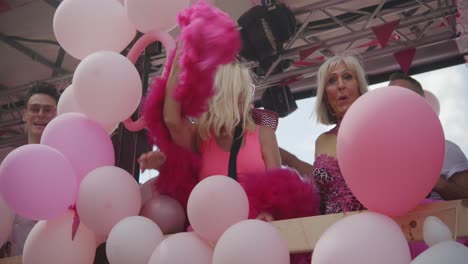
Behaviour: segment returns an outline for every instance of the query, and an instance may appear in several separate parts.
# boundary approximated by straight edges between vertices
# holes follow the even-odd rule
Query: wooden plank
[[[411,212],[403,216],[394,218],[398,222],[409,241],[419,241],[423,240],[422,234],[422,230],[424,219],[428,216],[435,216],[441,219],[450,229],[456,238],[461,238],[468,237],[468,200],[456,200],[454,201],[442,201],[420,206]],[[330,225],[347,216],[355,214],[360,212],[349,212],[347,213],[333,214],[272,222],[283,234],[288,242],[289,248],[291,253],[295,253],[308,252],[312,250],[323,233]]]
[[[20,256],[15,256],[17,257],[4,258],[0,258],[0,264],[21,264],[22,262],[22,257]]]
[[[441,219],[450,229],[454,235],[454,238],[468,238],[468,200],[457,200],[453,201],[442,201],[420,206],[411,212],[403,216],[394,218],[398,222],[409,241],[422,241],[422,229],[424,219],[429,216],[435,216]],[[288,243],[289,249],[291,253],[295,253],[310,252],[315,246],[320,237],[327,228],[334,223],[343,218],[361,212],[346,212],[348,213],[333,214],[271,222],[282,232]],[[0,264],[21,264],[21,257],[0,259]]]

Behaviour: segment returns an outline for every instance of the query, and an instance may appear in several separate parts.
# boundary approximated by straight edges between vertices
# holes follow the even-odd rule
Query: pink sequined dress
[[[321,200],[321,214],[329,214],[361,210],[365,210],[365,207],[357,200],[348,187],[342,175],[337,158],[324,154],[320,154],[315,160],[313,173],[320,196]],[[339,122],[335,127],[325,134],[337,135],[340,126]]]

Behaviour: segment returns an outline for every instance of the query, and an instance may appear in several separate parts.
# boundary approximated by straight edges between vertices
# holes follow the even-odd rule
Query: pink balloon
[[[182,206],[176,200],[164,195],[158,195],[146,201],[141,210],[140,215],[144,216],[150,219],[156,223],[160,227],[162,231],[165,235],[184,231],[186,219],[184,210]]]
[[[154,196],[155,196],[159,195],[156,190],[155,191],[154,185],[156,178],[155,176],[154,178],[150,179],[140,186],[140,190],[142,199],[142,206],[149,200]]]
[[[61,115],[66,113],[70,113],[72,112],[85,114],[80,108],[74,97],[73,90],[72,92],[73,87],[74,86],[70,85],[64,91],[61,95],[59,101],[58,100],[57,111],[58,115]],[[106,133],[110,134],[118,127],[118,123],[113,122],[115,123],[107,124],[99,124],[108,132]]]
[[[112,229],[107,239],[106,250],[107,257],[110,263],[115,264],[147,264],[149,259],[159,243],[163,240],[163,234],[157,225],[149,219],[139,216],[132,216],[124,219],[116,224]]]
[[[107,235],[115,224],[126,217],[138,215],[141,204],[141,197],[138,184],[128,172],[118,167],[106,166],[95,169],[90,172],[83,180],[80,186],[77,203],[77,208],[81,221],[99,235]]]
[[[13,212],[11,211],[1,197],[0,198],[0,245],[4,245],[3,244],[7,239],[11,232],[13,226],[14,216]]]
[[[424,95],[426,100],[431,106],[438,116],[440,113],[440,106],[439,102],[437,98],[432,92],[425,90],[424,91]]]
[[[82,223],[78,227],[77,232],[73,240],[71,232],[74,214],[74,211],[70,210],[63,215],[53,220],[44,221],[40,221],[34,226],[26,240],[24,248],[23,261],[24,264],[45,264],[56,263],[79,264],[89,264],[93,263],[96,248],[94,235],[92,231]]]
[[[194,232],[190,232],[188,233],[178,233],[168,237],[162,241],[153,253],[148,263],[149,264],[158,264],[162,263],[179,264],[207,264],[212,262],[213,249],[199,238]]]
[[[367,263],[392,264],[409,264],[411,261],[410,251],[405,236],[400,227],[394,220],[384,215],[369,212],[348,216],[331,225],[321,236],[314,249],[312,257],[312,263],[317,264]]]
[[[134,65],[125,57],[118,53],[107,51],[100,51],[87,56],[78,66],[73,77],[73,91],[76,101],[84,114],[102,124],[115,124],[128,118],[138,108],[142,95],[142,86],[139,74]]]
[[[125,9],[117,0],[66,0],[61,2],[54,14],[53,25],[54,33],[59,44],[72,56],[78,59],[82,59],[91,53],[103,50],[108,50],[117,52],[121,52],[133,39],[137,31],[126,15]]]
[[[73,89],[72,85],[69,85],[63,92],[61,95],[57,105],[57,114],[59,115],[71,112],[75,112],[79,113],[81,112],[78,105],[75,100],[73,94],[72,89]]]
[[[125,7],[129,18],[138,30],[144,33],[155,29],[164,30],[168,30],[176,25],[177,14],[183,9],[189,6],[189,0],[173,0],[169,1],[161,0],[125,0]]]
[[[278,230],[273,226],[266,222],[258,220],[245,220],[230,227],[221,237],[216,245],[213,256],[213,264],[236,264],[240,263],[247,264],[265,263],[274,264],[290,264],[289,250],[287,243]]]
[[[3,161],[0,166],[0,192],[4,200],[10,208],[20,215],[33,220],[50,219],[56,217],[67,211],[68,207],[74,203],[76,197],[77,187],[76,177],[71,163],[64,155],[53,148],[45,145],[35,144],[28,144],[20,147],[12,151]]]
[[[445,141],[442,127],[436,114],[420,95],[399,87],[387,87],[371,91],[361,96],[348,110],[341,124],[337,140],[337,148],[338,160],[345,180],[352,192],[360,202],[370,210],[393,216],[399,216],[416,207],[427,195],[431,191],[439,177],[445,154]]]
[[[80,183],[85,176],[91,171],[99,167],[114,165],[115,156],[112,142],[109,136],[102,126],[96,122],[79,113],[66,113],[55,118],[50,122],[44,130],[41,140],[41,144],[47,145],[55,148],[65,155],[71,162],[76,172],[77,182]]]
[[[249,208],[248,198],[244,190],[238,182],[226,176],[212,176],[204,179],[195,186],[189,197],[187,208],[187,212],[189,220],[194,230],[201,236],[209,241],[216,242],[226,229],[232,225],[248,218]]]

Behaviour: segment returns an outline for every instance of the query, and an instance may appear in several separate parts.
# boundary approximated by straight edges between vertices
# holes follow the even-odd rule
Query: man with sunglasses
[[[57,105],[60,95],[56,87],[48,83],[42,82],[33,86],[28,92],[24,100],[25,102],[25,109],[22,114],[22,118],[26,125],[27,141],[28,144],[39,144],[41,137],[46,125],[57,115]],[[14,220],[12,232],[9,241],[4,244],[0,251],[0,257],[10,257],[22,255],[24,244],[29,233],[37,221],[24,218],[18,215],[16,215]]]
[[[43,82],[32,87],[25,98],[26,108],[23,112],[23,121],[26,123],[28,144],[40,144],[40,139],[45,127],[57,114],[57,105],[60,94],[58,92],[55,86],[48,83]]]

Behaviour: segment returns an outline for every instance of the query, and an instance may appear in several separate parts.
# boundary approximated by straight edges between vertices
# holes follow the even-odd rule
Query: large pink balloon
[[[149,259],[159,243],[163,240],[163,235],[159,227],[149,219],[139,216],[132,216],[124,219],[116,224],[112,229],[107,239],[106,250],[107,257],[110,263],[115,264],[147,264]]]
[[[38,220],[49,219],[56,217],[67,211],[68,207],[74,203],[77,191],[77,185],[75,173],[71,163],[64,155],[55,149],[46,145],[34,144],[29,144],[18,148],[12,151],[3,161],[0,166],[0,192],[4,200],[10,208],[20,215],[30,219]]]
[[[41,144],[47,145],[55,148],[65,155],[71,162],[76,172],[77,181],[79,184],[87,174],[98,167],[114,165],[115,156],[112,142],[109,136],[102,126],[96,122],[79,113],[66,113],[55,118],[50,122],[44,130],[41,140]]]
[[[177,14],[183,9],[189,6],[189,0],[173,0],[169,1],[163,0],[125,0],[125,7],[129,18],[138,30],[144,33],[155,29],[166,30],[173,28],[176,24]]]
[[[80,186],[77,203],[77,208],[81,221],[84,223],[96,233],[100,235],[107,235],[115,224],[126,217],[138,215],[141,204],[141,197],[138,184],[132,176],[126,171],[118,167],[107,166],[96,169],[90,172],[83,180]]]
[[[249,207],[248,199],[244,190],[238,182],[226,176],[212,176],[204,179],[195,186],[189,197],[187,208],[187,212],[189,220],[194,230],[201,236],[209,241],[216,242],[226,229],[237,222],[248,219]]]
[[[266,263],[273,264],[286,264],[290,263],[289,251],[286,241],[279,231],[273,226],[266,222],[258,220],[245,220],[234,225],[227,230],[221,237],[216,245],[213,256],[213,264],[235,264],[239,263],[248,264]]]
[[[128,118],[137,108],[140,102],[142,95],[142,86],[139,74],[134,65],[126,58],[118,53],[107,51],[100,51],[87,56],[78,66],[73,77],[73,92],[77,103],[84,114],[102,124],[115,124]]]
[[[332,225],[321,236],[314,249],[311,263],[319,264],[366,263],[393,264],[410,264],[411,258],[408,243],[399,225],[392,219],[384,215],[370,212],[367,212],[345,217]]]
[[[24,264],[45,264],[56,263],[79,264],[92,264],[94,260],[96,247],[94,234],[90,229],[83,224],[78,225],[77,233],[72,241],[72,225],[75,212],[70,210],[62,216],[52,220],[40,221],[34,226],[26,240],[24,248],[23,261]]]
[[[69,54],[78,59],[82,59],[91,53],[103,50],[108,50],[117,52],[121,52],[132,40],[136,33],[135,28],[126,15],[125,9],[117,0],[64,0],[58,7],[54,14],[53,25],[54,33],[58,42]]]
[[[158,264],[162,263],[179,264],[184,264],[188,263],[193,264],[208,264],[212,262],[213,249],[203,241],[193,232],[178,233],[168,237],[162,241],[153,253],[148,263],[149,264]]]
[[[165,235],[184,231],[186,219],[185,213],[183,208],[178,201],[170,197],[163,195],[159,195],[149,199],[149,200],[145,202],[139,214],[150,219],[156,223],[160,227],[162,231]]]
[[[8,207],[1,197],[0,198],[0,245],[4,245],[3,244],[6,240],[10,234],[12,229],[14,219],[14,215],[13,213]]]
[[[371,91],[361,96],[348,110],[341,124],[337,140],[337,149],[338,159],[345,181],[358,200],[371,210],[393,216],[402,215],[417,206],[433,188],[439,176],[444,159],[445,149],[444,133],[440,121],[435,113],[422,97],[406,89],[398,87],[386,87]]]

